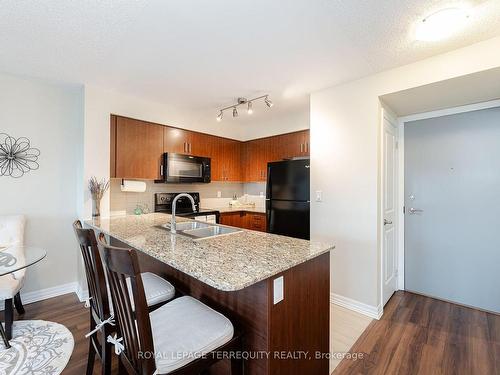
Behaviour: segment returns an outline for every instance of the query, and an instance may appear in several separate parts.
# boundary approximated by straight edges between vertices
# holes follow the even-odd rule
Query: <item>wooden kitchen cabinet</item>
[[[110,131],[111,139],[111,145],[110,176],[118,178],[151,179],[158,179],[162,154],[165,152],[187,154],[211,158],[212,181],[237,182],[267,182],[267,163],[275,161],[309,155],[309,130],[301,131],[243,142],[220,137],[118,116],[112,114]]]
[[[309,156],[309,130],[305,130],[276,136],[247,141],[242,144],[242,176],[244,182],[263,182],[267,181],[267,163],[297,157],[305,157]]]
[[[111,119],[111,167],[114,168],[114,174],[112,170],[111,176],[117,178],[130,178],[150,180],[159,179],[160,175],[161,156],[163,152],[163,126],[142,121],[116,116]]]
[[[263,213],[257,213],[242,211],[236,211],[234,212],[224,212],[220,214],[220,224],[237,227],[245,229],[266,232],[266,215]]]

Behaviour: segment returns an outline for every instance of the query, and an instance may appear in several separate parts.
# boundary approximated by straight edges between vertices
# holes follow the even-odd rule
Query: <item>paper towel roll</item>
[[[121,189],[122,192],[145,192],[146,190],[146,183],[142,181],[128,180],[122,180]]]

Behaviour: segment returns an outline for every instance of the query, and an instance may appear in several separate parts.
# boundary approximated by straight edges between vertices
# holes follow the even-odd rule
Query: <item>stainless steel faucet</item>
[[[176,228],[176,204],[178,200],[182,197],[187,197],[191,200],[193,211],[194,212],[196,212],[196,205],[193,197],[190,195],[186,193],[182,193],[178,195],[177,195],[172,202],[171,226],[170,230],[172,234],[173,234],[177,233]]]

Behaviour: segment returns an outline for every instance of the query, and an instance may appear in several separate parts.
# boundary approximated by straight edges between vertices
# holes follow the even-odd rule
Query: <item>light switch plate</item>
[[[316,190],[316,202],[322,202],[322,191],[318,190],[317,192]]]
[[[273,303],[276,304],[280,302],[284,299],[284,280],[283,276],[281,276],[273,280]]]

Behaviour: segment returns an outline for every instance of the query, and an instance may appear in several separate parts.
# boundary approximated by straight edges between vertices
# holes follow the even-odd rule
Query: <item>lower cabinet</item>
[[[235,211],[233,212],[226,212],[220,214],[220,224],[237,227],[245,229],[266,232],[266,215],[263,213],[258,213],[242,211]]]

